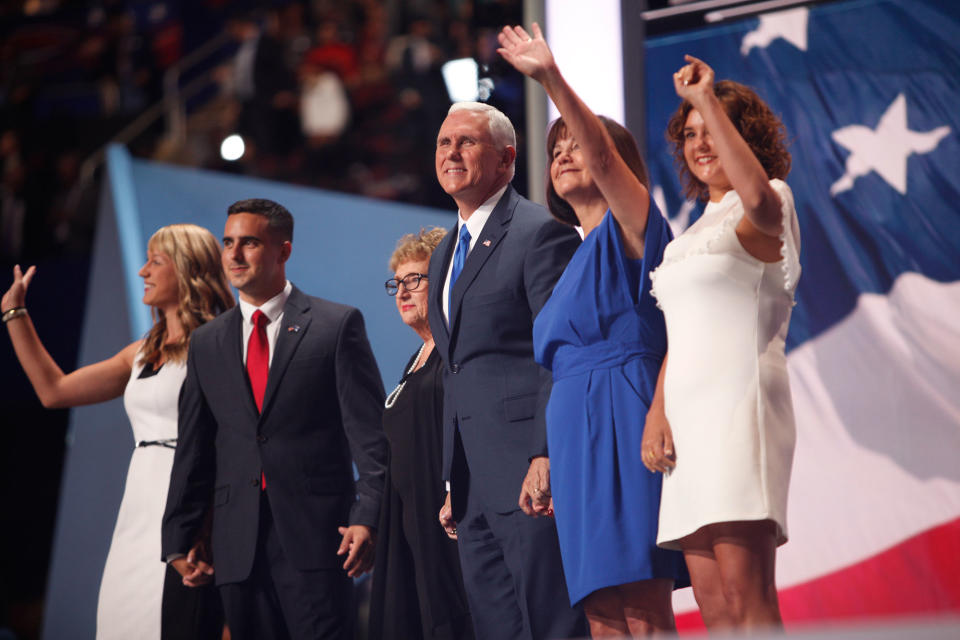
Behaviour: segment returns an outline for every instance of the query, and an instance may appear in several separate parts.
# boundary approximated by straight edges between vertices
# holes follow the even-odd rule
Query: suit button
[[[256,437],[257,442],[261,444],[265,443],[268,439],[265,435],[258,434]]]
[[[450,368],[451,373],[456,374],[460,372],[461,368],[459,363],[451,363]]]
[[[260,478],[252,478],[250,482],[252,486],[259,487],[261,483],[261,482]]]

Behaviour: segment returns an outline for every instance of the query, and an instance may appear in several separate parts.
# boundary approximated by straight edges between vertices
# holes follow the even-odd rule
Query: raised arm
[[[66,375],[44,347],[29,316],[25,314],[7,321],[6,326],[17,357],[22,367],[44,407],[51,408],[63,408],[98,403],[121,396],[130,376],[135,356],[140,345],[139,341],[131,344],[109,359],[81,368]],[[4,311],[25,306],[26,291],[36,272],[36,267],[30,267],[24,275],[18,265],[13,268],[14,281],[0,302],[0,310]]]
[[[674,74],[673,79],[677,95],[688,101],[700,114],[707,130],[711,136],[725,174],[740,198],[745,210],[744,223],[765,235],[775,238],[779,248],[778,237],[782,230],[781,200],[769,183],[769,179],[762,165],[727,115],[714,92],[714,72],[706,63],[690,55],[685,55],[687,64]],[[751,230],[738,228],[739,233]]]
[[[640,255],[649,211],[649,194],[617,152],[613,141],[600,120],[587,106],[567,83],[560,72],[538,24],[533,23],[533,38],[521,26],[505,27],[498,36],[501,46],[498,50],[502,57],[519,71],[540,83],[556,105],[570,133],[580,147],[585,162],[596,184],[633,248],[638,248],[635,241],[639,241]]]

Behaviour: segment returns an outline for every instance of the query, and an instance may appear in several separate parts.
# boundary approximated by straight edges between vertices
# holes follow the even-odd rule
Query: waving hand
[[[545,74],[555,66],[554,58],[537,23],[533,23],[532,28],[533,34],[532,38],[522,26],[505,26],[497,36],[501,46],[497,51],[508,62],[520,72],[542,83]]]

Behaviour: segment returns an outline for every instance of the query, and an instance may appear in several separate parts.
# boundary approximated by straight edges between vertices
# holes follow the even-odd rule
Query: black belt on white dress
[[[167,439],[153,440],[149,441],[141,440],[136,446],[140,448],[154,446],[158,446],[172,449],[176,449],[177,438],[169,438]]]

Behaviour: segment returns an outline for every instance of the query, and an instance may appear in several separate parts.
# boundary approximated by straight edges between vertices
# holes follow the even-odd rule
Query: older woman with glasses
[[[382,424],[391,448],[387,482],[381,509],[371,602],[370,639],[423,639],[472,638],[472,625],[463,588],[456,543],[448,537],[435,521],[446,496],[441,470],[443,397],[441,360],[435,350],[427,315],[429,283],[427,277],[430,255],[445,235],[446,229],[434,228],[401,237],[388,265],[395,275],[385,283],[387,295],[394,296],[401,319],[422,339],[422,344],[407,364],[400,382],[386,398]]]

